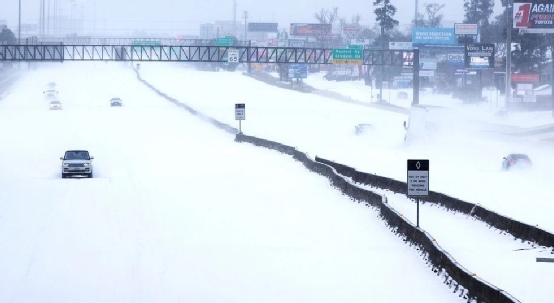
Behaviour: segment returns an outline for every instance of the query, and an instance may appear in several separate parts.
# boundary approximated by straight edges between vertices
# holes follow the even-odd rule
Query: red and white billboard
[[[332,24],[317,24],[295,23],[291,23],[290,28],[290,34],[293,36],[310,36],[314,37],[331,34],[332,30]]]
[[[539,82],[540,80],[540,75],[538,74],[512,74],[511,77],[511,81],[514,82],[532,82],[530,83]]]
[[[529,33],[554,33],[554,4],[552,0],[514,0],[513,19],[513,27]]]

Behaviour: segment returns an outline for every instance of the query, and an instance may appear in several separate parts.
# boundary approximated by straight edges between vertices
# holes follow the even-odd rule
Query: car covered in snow
[[[110,101],[110,105],[113,106],[122,106],[122,100],[123,99],[115,97],[117,98],[112,98]]]
[[[51,102],[50,100],[49,106],[50,110],[61,110],[62,108],[62,103],[58,100],[52,100]]]
[[[528,155],[524,154],[509,154],[509,155],[503,158],[502,166],[502,170],[507,171],[514,168],[520,168],[522,169],[529,168],[533,165]]]
[[[62,178],[66,178],[69,176],[74,176],[78,175],[82,176],[86,176],[89,178],[93,178],[93,168],[92,161],[95,157],[91,157],[88,151],[84,150],[69,150],[65,152],[64,157],[60,157],[60,160],[62,160]]]

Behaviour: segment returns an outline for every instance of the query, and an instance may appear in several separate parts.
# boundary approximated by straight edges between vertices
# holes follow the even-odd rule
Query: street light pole
[[[19,19],[18,24],[19,22],[18,33],[18,40],[19,40],[18,44],[21,44],[21,0],[19,0]]]
[[[511,0],[508,4],[507,11],[507,30],[506,53],[506,73],[505,80],[506,78],[505,89],[505,105],[507,110],[511,97],[511,64],[512,46],[511,48],[512,40],[512,21],[513,11],[512,13],[513,7]]]
[[[247,41],[247,25],[248,13],[247,11],[243,11],[243,17],[245,21],[244,35],[244,39],[242,40]]]

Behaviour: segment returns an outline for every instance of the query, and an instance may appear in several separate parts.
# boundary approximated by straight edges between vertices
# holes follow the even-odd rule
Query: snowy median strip
[[[249,136],[238,134],[238,130],[226,124],[220,122],[195,110],[187,105],[169,97],[142,79],[137,71],[138,79],[161,96],[170,101],[183,107],[192,114],[196,115],[227,132],[236,134],[235,142],[244,142],[278,151],[282,153],[290,155],[311,171],[328,178],[333,186],[355,201],[363,202],[379,211],[380,216],[394,233],[398,235],[411,246],[418,250],[423,258],[436,274],[444,278],[444,282],[457,294],[470,302],[476,300],[480,302],[520,302],[506,292],[485,281],[456,262],[447,252],[443,250],[431,236],[423,230],[414,226],[410,221],[387,204],[381,195],[352,185],[332,167],[327,165],[311,159],[305,154],[292,147],[276,142]]]

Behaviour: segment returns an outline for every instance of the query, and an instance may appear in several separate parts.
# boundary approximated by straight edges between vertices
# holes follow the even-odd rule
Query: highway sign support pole
[[[420,214],[419,207],[420,203],[420,199],[418,198],[416,199],[417,205],[417,227],[419,227],[419,219],[420,215],[418,214]]]
[[[413,52],[413,86],[413,100],[412,105],[419,105],[419,91],[420,81],[419,72],[420,68],[419,57],[419,49],[414,49]]]
[[[250,54],[251,41],[250,39],[248,42],[249,49],[248,47],[247,52],[247,60],[248,70],[248,74],[252,73],[251,72]]]

